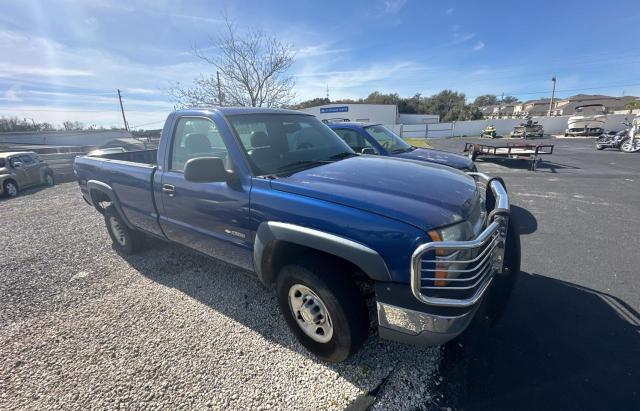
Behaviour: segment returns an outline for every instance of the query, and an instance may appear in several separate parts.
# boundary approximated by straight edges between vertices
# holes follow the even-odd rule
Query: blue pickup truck
[[[472,160],[465,156],[440,150],[414,147],[410,145],[383,125],[354,122],[339,122],[327,124],[337,134],[357,153],[364,153],[410,159],[418,161],[423,161],[447,165],[465,171],[476,172],[477,168]]]
[[[411,343],[437,345],[451,340],[464,331],[478,311],[501,312],[520,268],[520,239],[511,216],[508,197],[503,181],[478,173],[465,173],[450,167],[409,160],[357,154],[330,129],[311,115],[289,110],[246,108],[216,108],[207,110],[182,110],[171,113],[166,120],[158,149],[80,157],[75,160],[75,170],[84,200],[102,214],[115,249],[124,255],[143,249],[146,237],[155,237],[184,245],[215,258],[255,272],[260,281],[275,290],[281,311],[293,333],[306,348],[324,360],[335,362],[344,360],[361,346],[369,334],[370,318],[376,320],[380,337]]]

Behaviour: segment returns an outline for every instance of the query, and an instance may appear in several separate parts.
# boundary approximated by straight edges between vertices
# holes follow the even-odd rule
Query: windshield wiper
[[[303,161],[298,161],[278,167],[275,171],[276,173],[281,172],[290,171],[294,170],[298,168],[308,168],[304,166],[315,166],[328,163],[330,161],[322,160],[301,160]]]
[[[350,157],[356,156],[356,154],[355,153],[347,152],[342,152],[344,153],[340,153],[330,156],[329,159],[332,160],[339,160]]]
[[[402,148],[396,149],[391,151],[392,154],[402,153],[404,152],[413,151],[414,147],[410,147],[408,148]]]

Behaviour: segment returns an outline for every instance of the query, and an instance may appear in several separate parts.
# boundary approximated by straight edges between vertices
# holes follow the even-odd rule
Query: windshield
[[[242,144],[251,162],[255,175],[273,175],[289,173],[356,155],[331,129],[314,117],[305,115],[287,114],[242,114],[228,117],[231,125]]]
[[[396,153],[410,150],[412,147],[403,140],[388,129],[381,125],[366,126],[365,129],[383,148],[392,153]]]

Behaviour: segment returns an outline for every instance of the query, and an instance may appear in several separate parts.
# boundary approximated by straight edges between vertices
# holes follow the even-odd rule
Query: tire
[[[507,231],[506,245],[504,259],[504,267],[502,273],[496,273],[493,282],[486,298],[488,298],[485,314],[488,320],[490,325],[495,325],[505,311],[514,287],[520,272],[521,253],[520,244],[520,236],[516,219],[512,214],[509,219],[509,223]]]
[[[341,271],[338,264],[331,264],[331,260],[313,257],[302,259],[295,263],[285,266],[279,271],[277,279],[277,296],[280,309],[290,329],[303,346],[318,357],[328,362],[336,363],[344,360],[357,351],[367,338],[369,326],[368,313],[364,299],[348,272]]]
[[[14,198],[18,196],[19,190],[18,186],[16,182],[12,180],[6,180],[3,185],[4,193],[7,197]]]
[[[105,208],[104,213],[105,222],[109,235],[112,240],[114,248],[121,253],[128,255],[134,254],[144,248],[145,242],[145,236],[140,232],[129,228],[124,222],[114,206],[112,205]]]
[[[45,176],[45,184],[50,187],[55,185],[55,181],[54,177],[52,173],[46,173]]]
[[[595,145],[596,149],[602,151],[600,150],[604,150],[605,147],[601,145],[597,144]]]
[[[471,161],[475,161],[477,157],[477,153],[474,148],[470,148],[467,153],[468,157]]]
[[[640,151],[640,139],[638,138],[634,138],[633,143],[633,148],[632,146],[629,138],[625,138],[622,142],[620,146],[620,150],[626,153],[632,153]]]

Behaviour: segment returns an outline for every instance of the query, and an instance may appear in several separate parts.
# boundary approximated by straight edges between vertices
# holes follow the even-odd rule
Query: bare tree
[[[211,40],[211,47],[205,49],[193,48],[194,55],[213,66],[220,76],[219,84],[215,72],[207,76],[201,75],[195,79],[192,87],[188,88],[179,83],[167,90],[177,104],[182,107],[221,105],[264,107],[278,107],[290,103],[294,97],[294,78],[287,73],[294,61],[294,50],[292,45],[282,42],[276,37],[259,30],[248,31],[244,34],[239,34],[236,24],[225,18],[225,31]],[[207,50],[214,50],[211,55]]]

